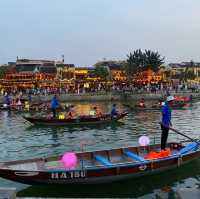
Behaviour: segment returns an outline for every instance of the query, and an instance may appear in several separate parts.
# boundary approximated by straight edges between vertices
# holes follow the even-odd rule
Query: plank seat
[[[124,154],[128,156],[130,158],[136,161],[141,162],[145,162],[148,161],[143,158],[143,157],[138,155],[132,151],[130,151],[126,149],[124,150]]]
[[[96,161],[98,161],[101,165],[109,167],[109,166],[113,166],[113,165],[106,157],[99,154],[97,154],[94,156]]]

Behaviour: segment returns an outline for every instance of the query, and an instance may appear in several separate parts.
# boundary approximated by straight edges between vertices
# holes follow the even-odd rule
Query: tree
[[[125,66],[125,70],[129,79],[134,75],[138,73],[136,72],[142,71],[143,68],[145,63],[145,58],[143,52],[142,53],[141,49],[139,49],[135,50],[132,54],[131,52],[128,56],[127,54],[127,58]]]
[[[2,79],[5,75],[8,70],[8,66],[0,66],[0,79]]]
[[[125,68],[126,72],[129,77],[129,78],[139,72],[146,71],[144,70],[150,69],[154,71],[154,72],[158,71],[160,66],[164,63],[164,57],[160,57],[162,56],[157,52],[154,52],[150,50],[145,50],[143,53],[141,49],[138,49],[128,55],[127,54],[127,58]]]
[[[145,58],[145,64],[144,69],[147,70],[145,69],[150,69],[154,71],[154,72],[158,71],[160,66],[164,63],[164,59],[166,58],[162,57],[161,56],[158,52],[154,52],[150,50],[145,50],[144,56]]]
[[[96,66],[94,70],[90,72],[90,75],[97,77],[99,77],[104,80],[108,80],[110,75],[108,69],[106,67],[100,66]]]
[[[194,66],[194,62],[191,60],[189,65],[187,66],[186,67],[185,71],[183,71],[180,75],[180,80],[185,81],[183,82],[187,82],[189,80],[194,80],[196,77],[196,75],[192,69]]]

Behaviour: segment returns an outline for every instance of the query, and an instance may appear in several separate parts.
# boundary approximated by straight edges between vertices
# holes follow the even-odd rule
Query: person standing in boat
[[[51,101],[51,108],[53,115],[54,118],[56,118],[56,110],[60,105],[60,104],[55,94]]]
[[[9,107],[11,103],[11,101],[10,97],[8,93],[6,93],[4,99],[5,104]]]
[[[164,150],[165,150],[168,136],[169,128],[171,125],[172,127],[171,118],[171,106],[173,102],[174,98],[173,96],[168,96],[166,101],[165,103],[162,107],[162,115],[161,128],[162,132],[161,137],[161,149]]]
[[[118,113],[117,109],[116,104],[113,104],[112,107],[111,114],[111,118],[115,117],[115,115],[116,117]]]

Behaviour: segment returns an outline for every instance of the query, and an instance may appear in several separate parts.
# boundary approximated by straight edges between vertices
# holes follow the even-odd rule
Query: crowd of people
[[[3,97],[7,93],[9,93],[9,95],[16,96],[23,96],[21,95],[31,96],[29,95],[35,96],[39,95],[40,96],[45,96],[54,94],[58,95],[65,94],[76,94],[93,93],[102,92],[107,93],[107,92],[136,93],[159,93],[164,94],[168,92],[172,92],[176,93],[180,91],[187,91],[198,92],[200,89],[200,84],[177,84],[155,83],[151,84],[143,83],[128,83],[118,82],[114,82],[111,84],[102,83],[90,84],[78,84],[74,86],[72,86],[68,85],[56,88],[48,87],[43,88],[23,89],[1,89],[0,93]]]

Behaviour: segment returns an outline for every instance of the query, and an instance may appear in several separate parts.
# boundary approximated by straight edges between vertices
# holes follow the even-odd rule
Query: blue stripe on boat
[[[100,155],[95,155],[95,159],[105,166],[113,166],[113,164],[106,158]]]
[[[197,149],[199,144],[197,142],[193,142],[188,144],[178,152],[178,154],[182,155],[189,152]]]
[[[147,162],[147,160],[146,160],[141,156],[138,155],[133,152],[125,150],[124,153],[125,154],[130,158],[134,160],[136,160],[140,162]]]

